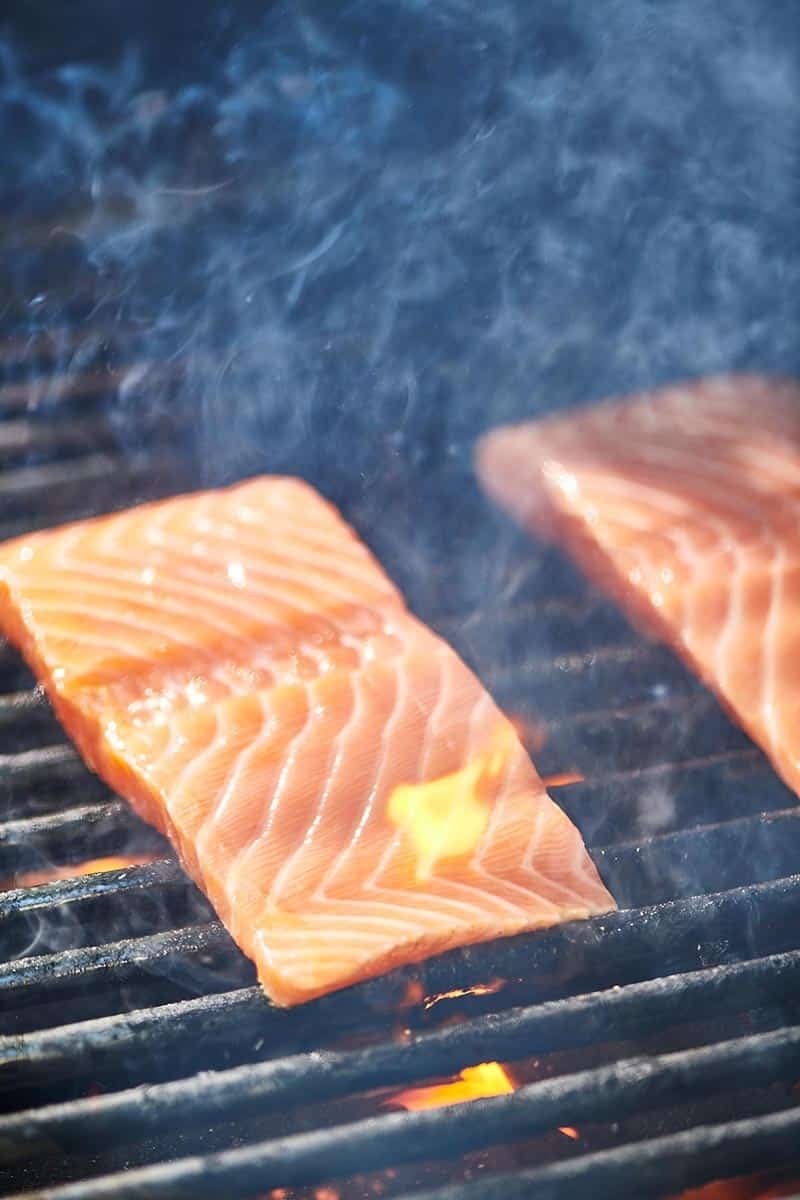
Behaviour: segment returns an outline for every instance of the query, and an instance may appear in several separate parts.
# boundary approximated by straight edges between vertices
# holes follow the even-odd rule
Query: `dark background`
[[[191,458],[193,481],[215,483],[263,470],[299,471],[339,502],[425,613],[453,604],[467,607],[511,586],[506,525],[490,515],[471,479],[474,436],[496,422],[687,376],[738,368],[797,373],[800,252],[800,7],[792,0],[634,2],[406,0],[304,0],[295,4],[16,3],[4,7],[0,87],[2,263],[0,320],[6,336],[29,337],[38,329],[79,328],[87,339],[78,349],[67,338],[56,366],[62,377],[84,369],[99,341],[124,374],[110,412],[124,451],[136,451],[143,430],[162,408],[182,415],[174,460]],[[180,386],[161,383],[164,364],[180,371]]]

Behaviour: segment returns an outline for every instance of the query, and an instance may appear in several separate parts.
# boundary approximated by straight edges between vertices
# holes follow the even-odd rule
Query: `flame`
[[[718,1180],[695,1189],[687,1190],[672,1200],[776,1200],[780,1197],[790,1197],[796,1195],[800,1182],[796,1178],[791,1180],[785,1178],[776,1184],[774,1174],[758,1174],[726,1180]]]
[[[13,877],[10,886],[24,888],[75,877],[148,864],[158,860],[155,854],[140,854],[125,856],[108,856],[88,860],[74,864],[56,865],[37,871],[19,874]]]
[[[73,875],[87,875],[126,868],[132,866],[146,865],[157,860],[157,856],[152,854],[144,854],[129,856],[107,856],[89,860],[66,869],[69,873],[66,877]]]
[[[424,1009],[428,1010],[444,1000],[455,999],[467,996],[476,996],[493,994],[501,990],[505,983],[503,979],[496,979],[486,984],[480,984],[439,993],[427,998],[424,1003]]]
[[[282,1187],[278,1187],[273,1189],[264,1196],[257,1199],[260,1200],[293,1200],[295,1197],[300,1200],[300,1193],[292,1189]],[[341,1200],[340,1194],[338,1190],[334,1188],[326,1186],[322,1186],[314,1189],[312,1193],[314,1200]],[[307,1195],[304,1191],[302,1194]]]
[[[580,1136],[579,1131],[574,1127],[565,1126],[561,1127],[558,1127],[558,1132],[572,1140],[579,1140]]]
[[[409,1111],[435,1108],[462,1103],[485,1097],[509,1093],[515,1090],[515,1085],[507,1071],[498,1062],[490,1062],[462,1069],[457,1080],[449,1083],[405,1090],[393,1097],[387,1103],[399,1105]]]
[[[544,777],[542,781],[546,787],[551,787],[556,788],[573,784],[580,783],[585,781],[585,776],[577,771],[569,771]]]
[[[417,856],[417,880],[428,879],[439,859],[466,856],[476,847],[488,824],[491,807],[481,794],[496,783],[516,742],[512,728],[504,721],[496,730],[487,748],[459,770],[432,781],[416,784],[402,784],[395,787],[389,799],[388,814],[392,822],[408,833]]]
[[[257,1200],[301,1200],[301,1198],[310,1195],[304,1189],[303,1193],[285,1187],[272,1188],[268,1193],[257,1198]],[[314,1200],[341,1200],[339,1191],[331,1187],[324,1186],[315,1188],[311,1194]]]

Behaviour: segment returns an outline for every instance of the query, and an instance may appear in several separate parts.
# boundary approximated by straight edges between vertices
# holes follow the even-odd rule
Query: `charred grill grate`
[[[721,1174],[800,1166],[800,874],[800,821],[795,802],[755,749],[666,651],[642,642],[554,557],[552,592],[496,601],[491,614],[443,617],[439,626],[475,664],[502,704],[526,726],[542,774],[582,774],[556,795],[583,830],[602,872],[623,907],[619,914],[458,952],[285,1013],[266,1006],[250,968],[156,836],[84,770],[19,661],[6,647],[0,651],[0,877],[121,852],[155,854],[154,863],[14,888],[0,894],[0,1183],[3,1193],[56,1198],[251,1197],[282,1188],[343,1187],[342,1196],[531,1197],[664,1195]],[[119,454],[103,408],[114,374],[64,386],[15,380],[19,355],[31,355],[29,342],[1,356],[10,381],[0,392],[0,530],[3,536],[164,490],[159,436],[133,461]],[[518,1090],[465,1105],[412,1112],[386,1110],[391,1093],[490,1060],[538,1065]],[[31,387],[56,401],[30,417]],[[523,567],[534,550],[520,537],[515,551]],[[43,336],[34,347],[45,368],[51,343]],[[502,630],[505,657],[498,661],[493,631]]]

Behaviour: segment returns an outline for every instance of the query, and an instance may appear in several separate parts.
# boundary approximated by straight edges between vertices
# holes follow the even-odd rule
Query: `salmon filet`
[[[564,542],[591,575],[617,597],[639,623],[672,644],[767,754],[788,786],[800,792],[800,386],[793,382],[745,375],[718,377],[602,404],[572,414],[496,430],[483,438],[477,453],[478,472],[487,490],[523,524]]]
[[[548,795],[509,723],[455,652],[408,612],[399,593],[338,513],[310,487],[293,478],[265,477],[225,490],[189,495],[14,540],[0,547],[0,625],[29,661],[87,763],[172,842],[184,866],[209,898],[239,946],[254,960],[264,989],[279,1004],[291,1005],[444,949],[609,910],[614,905],[572,824]]]

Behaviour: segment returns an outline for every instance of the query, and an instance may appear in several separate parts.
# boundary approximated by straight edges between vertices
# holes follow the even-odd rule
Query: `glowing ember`
[[[393,1097],[387,1103],[400,1106],[409,1111],[435,1108],[462,1103],[485,1097],[509,1093],[515,1090],[515,1085],[506,1070],[497,1062],[489,1062],[466,1068],[461,1071],[457,1080],[450,1083],[405,1090]]]
[[[800,1181],[785,1179],[777,1183],[775,1173],[754,1175],[727,1180],[718,1180],[698,1188],[685,1191],[672,1200],[778,1200],[778,1198],[796,1196]]]
[[[14,876],[8,886],[13,887],[30,887],[69,878],[148,864],[157,860],[157,856],[152,854],[142,854],[129,856],[110,856],[93,859],[78,863],[55,866]]]
[[[476,847],[488,825],[490,808],[485,794],[490,793],[501,776],[509,752],[513,746],[513,732],[507,724],[499,726],[489,746],[464,767],[457,771],[427,783],[397,785],[390,796],[388,810],[390,819],[409,834],[417,856],[416,876],[419,880],[428,878],[439,859],[466,856]]]
[[[546,787],[557,788],[583,782],[585,781],[585,776],[577,771],[571,771],[544,777],[543,782]]]
[[[423,1007],[427,1010],[444,1000],[455,999],[467,996],[475,996],[495,994],[504,986],[504,980],[497,979],[485,984],[479,984],[468,987],[456,989],[446,992],[437,994],[426,999]]]
[[[558,1132],[572,1140],[579,1140],[580,1135],[578,1130],[576,1128],[568,1126],[564,1126],[562,1127],[558,1127]]]
[[[417,1005],[423,1000],[424,994],[424,989],[422,983],[418,980],[411,980],[406,986],[402,1002],[403,1006],[413,1006]]]

